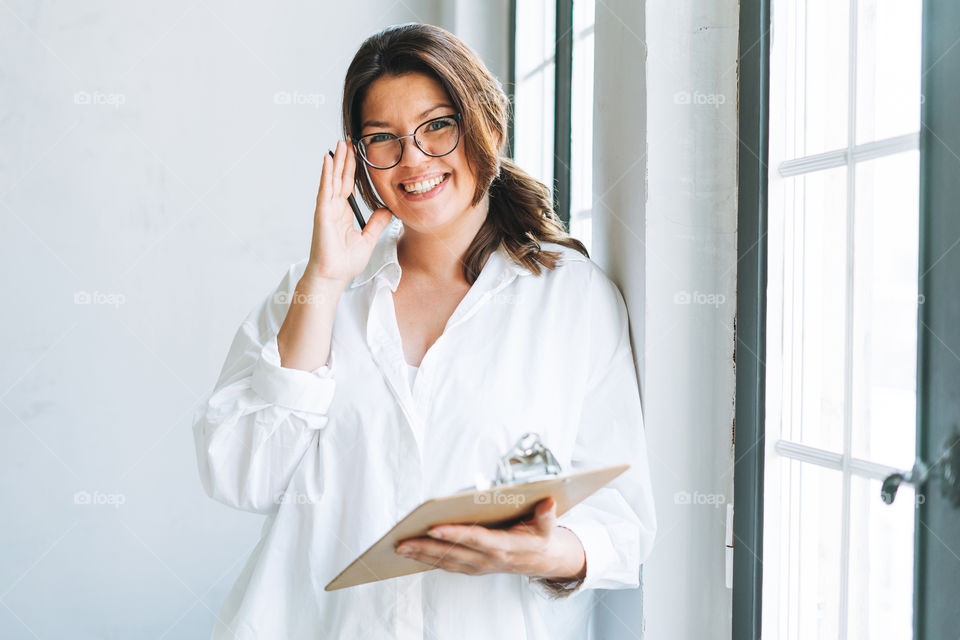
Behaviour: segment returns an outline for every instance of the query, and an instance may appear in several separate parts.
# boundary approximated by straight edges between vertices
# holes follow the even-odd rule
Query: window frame
[[[554,208],[566,228],[570,229],[571,203],[571,193],[572,109],[573,27],[573,0],[556,0],[555,44],[554,157]]]
[[[734,551],[732,617],[732,639],[759,639],[761,634],[763,531],[765,376],[767,257],[767,174],[769,122],[770,0],[740,0],[738,65],[739,69],[737,178],[738,182],[738,218],[736,340],[735,356],[736,368],[734,495]]]

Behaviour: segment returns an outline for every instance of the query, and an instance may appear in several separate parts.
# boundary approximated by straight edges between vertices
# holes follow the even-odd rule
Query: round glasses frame
[[[420,151],[431,157],[441,157],[453,152],[459,144],[461,129],[460,125],[461,121],[461,113],[456,113],[450,115],[438,116],[422,123],[416,128],[412,134],[400,136],[391,133],[381,132],[374,132],[357,138],[356,145],[359,154],[366,164],[372,168],[384,170],[392,168],[400,163],[405,147],[403,141],[404,138],[413,138],[415,144]],[[423,149],[416,137],[421,128],[434,122],[442,119],[454,119],[457,124],[457,139],[452,148],[448,151],[442,154],[432,154]],[[399,141],[401,146],[401,151],[396,162],[388,166],[379,166],[372,163],[366,156],[364,143],[364,139],[380,135],[388,135]]]

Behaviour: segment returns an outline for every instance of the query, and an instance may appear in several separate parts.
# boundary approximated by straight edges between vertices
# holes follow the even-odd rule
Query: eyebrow
[[[365,129],[368,127],[387,127],[391,126],[390,124],[382,121],[366,120],[361,126],[361,130]],[[445,107],[451,109],[454,107],[446,103],[440,103],[426,110],[417,116],[417,119],[422,118],[436,110]]]

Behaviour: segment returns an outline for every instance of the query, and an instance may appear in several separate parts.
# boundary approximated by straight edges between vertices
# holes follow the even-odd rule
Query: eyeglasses
[[[358,151],[362,159],[370,166],[377,169],[390,169],[400,162],[403,151],[403,139],[412,137],[417,147],[425,154],[432,157],[440,157],[451,153],[459,142],[461,113],[433,118],[419,125],[412,134],[400,136],[390,133],[373,133],[362,136],[356,140]]]

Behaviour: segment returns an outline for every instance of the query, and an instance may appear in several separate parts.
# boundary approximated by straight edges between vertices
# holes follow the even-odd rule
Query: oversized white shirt
[[[474,640],[494,638],[569,640],[587,638],[597,590],[638,587],[640,566],[651,550],[656,527],[642,414],[625,304],[618,289],[595,263],[563,245],[542,242],[543,248],[562,252],[562,263],[537,275],[512,262],[502,249],[491,253],[477,278],[423,358],[414,379],[404,358],[392,295],[402,277],[395,244],[403,223],[395,217],[381,235],[367,267],[345,289],[336,309],[329,362],[312,372],[281,367],[276,338],[307,260],[291,265],[276,290],[251,312],[237,331],[214,389],[195,414],[193,426],[201,483],[210,497],[232,507],[266,515],[260,539],[221,608],[212,638],[247,640],[342,638]],[[565,471],[628,462],[630,469],[558,519],[578,536],[586,553],[586,578],[570,597],[552,600],[541,585],[522,574],[502,573],[475,576],[438,569],[327,592],[324,585],[421,502],[474,485],[479,477],[492,478],[498,460],[525,431],[537,432]]]

